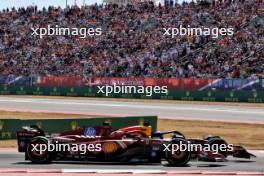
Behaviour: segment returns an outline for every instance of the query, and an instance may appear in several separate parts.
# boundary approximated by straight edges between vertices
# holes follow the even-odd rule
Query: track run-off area
[[[0,96],[0,110],[9,111],[35,112],[63,113],[104,116],[139,116],[154,115],[164,119],[203,120],[234,122],[257,123],[264,124],[264,106],[256,104],[256,106],[247,104],[239,104],[237,105],[221,103],[211,103],[196,102],[165,101],[147,100],[139,101],[141,100],[118,99],[113,99],[73,98],[67,98],[53,97],[49,98],[45,97],[38,97]]]

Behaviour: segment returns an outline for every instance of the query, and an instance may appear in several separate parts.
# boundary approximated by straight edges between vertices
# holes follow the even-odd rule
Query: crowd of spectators
[[[140,3],[126,6],[106,5],[96,5],[79,7],[75,6],[63,9],[52,7],[40,9],[33,7],[14,9],[5,9],[0,12],[0,75],[24,75],[29,76],[40,75],[70,76],[74,75],[91,76],[103,76],[126,77],[132,76],[155,77],[179,77],[206,78],[210,77],[219,78],[264,78],[264,18],[263,13],[264,5],[262,1],[227,0],[229,1],[214,1],[210,3],[190,3],[176,4],[171,7],[157,6],[152,3]],[[33,27],[47,27],[47,25],[57,25],[61,27],[102,27],[102,35],[82,39],[77,36],[46,36],[42,39],[31,35]],[[210,36],[178,36],[174,39],[164,35],[163,28],[174,27],[179,27],[180,25],[185,26],[199,27],[203,26],[213,28],[230,27],[234,28],[234,36],[220,37],[215,39]]]

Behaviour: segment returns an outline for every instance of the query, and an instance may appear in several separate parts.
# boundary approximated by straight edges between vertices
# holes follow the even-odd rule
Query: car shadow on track
[[[71,161],[67,162],[63,161],[64,162],[54,162],[46,164],[36,164],[29,162],[21,162],[13,163],[13,165],[17,165],[34,166],[44,166],[51,165],[56,166],[65,165],[78,165],[82,166],[87,165],[98,165],[98,164],[106,166],[118,166],[116,165],[125,166],[160,166],[174,168],[178,166],[172,166],[168,164],[149,163],[105,163],[83,162],[75,162]],[[217,164],[202,164],[198,165],[188,164],[184,166],[180,166],[180,168],[200,167],[222,167],[227,165]]]
[[[107,166],[108,165],[110,166],[115,165],[132,166],[147,166],[158,165],[162,165],[158,163],[120,163],[116,162],[112,163],[106,162],[86,162],[70,161],[55,161],[55,162],[44,164],[39,164],[28,162],[21,162],[13,163],[13,165],[35,165],[39,166],[44,165],[62,165],[66,164],[73,165],[88,165],[86,164],[93,165],[103,165]]]
[[[243,160],[233,160],[228,162],[239,163],[250,163],[257,162],[255,161],[249,160],[251,161]]]
[[[208,164],[195,164],[191,163],[193,164],[188,164],[185,166],[180,166],[181,168],[196,167],[223,167],[227,165],[219,164],[210,164],[212,163]],[[164,164],[163,166],[166,167],[178,167],[176,166],[172,166],[168,164]]]

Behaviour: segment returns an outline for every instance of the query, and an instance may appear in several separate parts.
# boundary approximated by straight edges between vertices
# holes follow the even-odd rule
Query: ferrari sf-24
[[[42,164],[54,161],[77,161],[100,162],[135,163],[160,163],[166,160],[168,164],[174,166],[185,166],[191,159],[195,159],[199,161],[206,161],[213,162],[226,161],[227,156],[230,156],[249,159],[255,156],[247,151],[244,147],[237,145],[229,145],[225,140],[218,136],[209,135],[201,139],[188,139],[181,133],[177,131],[171,131],[161,132],[157,131],[153,132],[150,124],[146,123],[141,126],[131,126],[113,130],[110,124],[105,123],[100,126],[84,127],[69,131],[47,135],[45,135],[44,131],[35,125],[24,127],[21,130],[17,132],[18,148],[19,152],[25,153],[25,159],[35,163]],[[55,145],[68,145],[71,149],[67,150],[48,150],[48,147],[42,148],[43,145],[47,146],[53,144],[53,149]],[[72,150],[72,146],[82,146],[84,145],[89,146],[87,151],[83,152],[79,147],[77,150]],[[182,150],[179,146],[183,146],[200,146],[193,150],[188,149]],[[214,147],[214,150],[208,150],[208,146]],[[222,146],[226,146],[226,150],[220,150]]]

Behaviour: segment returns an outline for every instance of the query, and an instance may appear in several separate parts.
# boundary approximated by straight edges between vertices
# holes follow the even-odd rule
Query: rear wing
[[[29,128],[29,126],[21,127],[23,128],[19,131],[17,131],[17,135],[18,151],[21,152],[25,152],[28,144],[31,139],[37,136],[45,136],[44,131],[34,125],[30,126]]]

